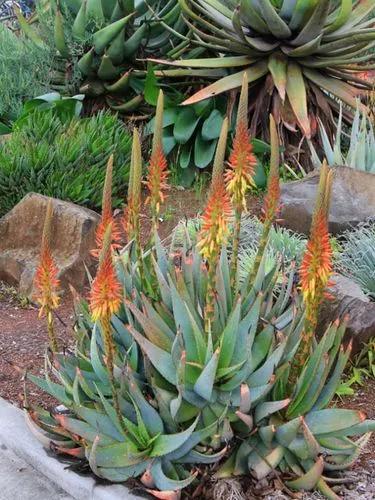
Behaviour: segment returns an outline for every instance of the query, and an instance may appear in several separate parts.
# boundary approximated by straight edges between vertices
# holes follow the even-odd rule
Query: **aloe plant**
[[[294,132],[299,128],[308,139],[313,135],[311,115],[323,117],[330,113],[330,108],[337,112],[337,98],[342,100],[352,108],[356,108],[356,97],[366,93],[366,89],[371,90],[371,83],[360,78],[360,73],[372,67],[373,55],[371,51],[375,38],[372,15],[375,7],[373,0],[365,0],[360,2],[324,0],[285,0],[278,2],[267,0],[204,0],[197,2],[193,0],[179,0],[180,5],[189,26],[195,34],[195,43],[218,55],[211,57],[174,61],[162,60],[157,62],[190,70],[192,76],[204,68],[208,71],[224,70],[226,75],[200,90],[185,100],[184,105],[192,104],[241,86],[243,75],[247,75],[252,91],[251,109],[252,113],[252,131],[259,125],[266,129],[266,121],[263,117],[266,110],[273,110],[276,121]]]
[[[26,21],[21,12],[16,11],[20,27],[33,43],[41,47],[51,44],[55,47],[58,55],[52,75],[52,81],[57,90],[76,88],[78,82],[81,93],[96,97],[102,94],[111,108],[123,113],[135,111],[145,102],[145,81],[147,72],[145,63],[141,61],[149,54],[167,55],[171,57],[178,56],[186,51],[188,40],[185,35],[188,29],[183,21],[180,8],[177,0],[145,1],[78,0],[73,2],[68,0],[38,0],[36,14]],[[162,74],[174,76],[177,71],[173,70]]]
[[[104,195],[103,222],[106,226],[98,274],[94,281],[89,305],[77,300],[76,348],[72,351],[47,356],[44,379],[28,373],[26,377],[63,404],[51,413],[26,405],[28,423],[46,446],[88,462],[95,475],[113,482],[122,482],[132,477],[139,477],[146,490],[158,497],[178,498],[180,490],[194,482],[199,472],[197,466],[225,461],[217,471],[216,478],[249,473],[260,480],[276,469],[289,473],[288,487],[292,489],[318,489],[329,498],[337,498],[328,483],[337,481],[328,473],[349,467],[357,457],[375,426],[361,411],[329,408],[350,352],[350,346],[341,346],[346,323],[334,322],[319,342],[309,336],[313,322],[312,313],[326,277],[324,247],[320,253],[316,242],[325,235],[320,216],[327,207],[329,173],[327,165],[322,171],[321,189],[311,236],[303,261],[303,301],[294,286],[294,272],[276,288],[280,263],[265,272],[266,254],[261,255],[254,278],[251,271],[242,283],[231,276],[232,263],[225,247],[230,233],[230,203],[221,177],[217,175],[209,195],[197,244],[193,245],[187,233],[182,248],[177,252],[169,252],[161,243],[154,226],[153,245],[139,256],[139,238],[136,233],[121,252],[110,251],[113,235],[111,218],[107,216],[108,200]],[[133,205],[126,215],[126,227],[139,232],[139,212],[134,205],[140,184],[140,144],[135,131],[130,178]],[[274,166],[265,207],[267,222],[275,217],[278,201],[277,170]],[[161,196],[149,186],[150,195],[156,202]],[[157,127],[155,145],[160,145],[161,129]],[[315,282],[310,272],[311,255],[314,262]],[[112,169],[109,161],[106,186],[106,194]],[[274,161],[278,147],[274,138],[272,142]],[[154,164],[149,174],[149,180],[156,175]],[[295,374],[294,385],[290,388],[290,376]],[[166,166],[160,165],[160,175]]]
[[[371,120],[365,112],[361,112],[358,105],[349,134],[345,134],[343,124],[343,111],[341,106],[335,135],[332,141],[322,122],[319,120],[319,127],[321,138],[321,143],[323,147],[324,155],[330,165],[338,166],[342,165],[362,171],[375,173],[375,133],[373,124]],[[319,156],[310,140],[309,145],[312,157],[313,163],[316,168],[320,167],[321,163]],[[347,135],[349,142],[348,147],[345,143],[345,135]]]

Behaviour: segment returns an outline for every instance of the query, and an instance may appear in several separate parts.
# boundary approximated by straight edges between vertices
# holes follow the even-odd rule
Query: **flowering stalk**
[[[238,111],[236,131],[231,154],[229,160],[229,167],[225,174],[225,179],[227,186],[227,191],[229,192],[234,210],[234,225],[231,270],[231,283],[234,288],[237,278],[238,256],[242,214],[246,209],[246,193],[250,187],[254,185],[253,177],[256,164],[256,160],[250,140],[248,129],[247,117],[248,107],[248,81],[246,73],[243,80]]]
[[[275,122],[273,116],[270,114],[270,127],[271,149],[270,170],[268,179],[267,190],[263,204],[263,228],[258,247],[258,249],[253,268],[249,282],[251,286],[258,272],[268,241],[270,232],[273,224],[277,218],[279,212],[280,196],[279,163],[279,140]]]
[[[114,266],[111,245],[112,228],[110,222],[104,235],[103,246],[100,256],[98,272],[93,282],[90,294],[90,307],[93,321],[100,323],[101,327],[105,354],[105,360],[108,371],[114,405],[120,422],[122,424],[122,417],[115,385],[114,372],[114,358],[115,348],[112,336],[111,317],[119,310],[121,303],[121,286],[117,278]]]
[[[103,191],[102,204],[102,215],[96,231],[96,249],[92,251],[92,256],[99,257],[103,244],[104,235],[109,225],[111,224],[112,230],[111,240],[113,249],[117,249],[121,246],[119,242],[121,238],[120,231],[117,224],[114,220],[112,210],[112,189],[113,167],[114,157],[113,154],[109,157],[107,164],[105,180]]]
[[[153,235],[157,231],[159,223],[160,209],[165,200],[165,192],[168,188],[167,179],[168,179],[167,162],[163,150],[162,138],[163,118],[164,96],[162,90],[160,90],[156,109],[155,122],[152,150],[150,160],[147,178],[145,183],[148,189],[149,194],[146,200],[146,204],[149,204],[151,209]]]
[[[217,179],[211,190],[205,210],[202,216],[202,226],[199,234],[197,246],[208,267],[208,277],[205,309],[204,313],[205,325],[205,330],[207,334],[211,333],[211,326],[214,319],[215,305],[216,270],[219,259],[222,246],[226,244],[229,230],[228,227],[228,222],[231,215],[231,208],[230,199],[222,179]]]
[[[319,308],[323,299],[332,271],[332,250],[329,238],[328,225],[328,218],[329,206],[332,184],[332,172],[325,161],[321,169],[319,190],[311,228],[310,236],[302,262],[300,270],[300,281],[306,312],[305,322],[300,343],[292,364],[290,376],[290,386],[293,386],[298,376],[301,372],[310,354],[312,343],[316,329],[318,318]]]
[[[145,284],[144,271],[143,256],[140,235],[140,220],[141,198],[142,172],[142,160],[140,139],[138,130],[134,127],[133,134],[133,139],[129,180],[127,205],[124,216],[124,229],[129,241],[134,240],[136,254],[138,262],[138,266],[141,282]]]
[[[41,248],[39,264],[36,270],[35,279],[36,295],[36,299],[40,306],[39,316],[46,315],[50,349],[53,353],[58,351],[58,344],[54,328],[54,324],[53,311],[57,309],[60,301],[58,293],[58,288],[60,283],[57,277],[58,273],[50,248],[51,228],[53,216],[53,207],[51,199],[47,206],[42,238]]]

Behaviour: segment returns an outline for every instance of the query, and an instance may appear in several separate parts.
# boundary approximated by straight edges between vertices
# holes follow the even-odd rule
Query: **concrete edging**
[[[40,473],[45,476],[67,493],[77,500],[139,500],[140,497],[133,495],[125,485],[98,485],[93,477],[89,477],[81,476],[66,468],[66,464],[47,454],[47,452],[40,442],[33,436],[26,424],[23,411],[10,404],[4,399],[0,398],[0,441],[10,449],[18,456]]]

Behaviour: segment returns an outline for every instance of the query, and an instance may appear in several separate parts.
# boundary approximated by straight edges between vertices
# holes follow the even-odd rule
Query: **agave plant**
[[[342,117],[342,108],[340,108],[339,118],[334,139],[330,141],[329,135],[321,121],[319,121],[319,126],[324,155],[330,165],[342,165],[368,172],[375,173],[375,133],[373,124],[365,112],[361,113],[358,107],[357,108],[349,137],[349,146],[346,148],[343,143],[345,138],[344,135]],[[313,145],[309,140],[309,145],[312,157],[313,163],[316,168],[320,167],[321,161]]]
[[[330,108],[338,110],[337,99],[341,99],[352,108],[356,108],[356,98],[371,88],[371,83],[360,78],[360,72],[372,67],[373,54],[369,49],[373,48],[375,37],[374,21],[371,15],[375,8],[373,1],[287,0],[282,1],[262,0],[214,0],[179,0],[186,22],[195,34],[195,42],[217,53],[217,57],[174,61],[157,61],[183,68],[190,68],[192,76],[203,68],[225,68],[229,71],[226,76],[203,88],[186,100],[184,104],[192,104],[239,87],[245,73],[252,88],[251,108],[252,112],[251,130],[255,131],[259,122],[266,129],[265,108],[273,111],[277,123],[281,123],[288,129],[295,132],[297,125],[308,139],[314,134],[316,116],[330,117]]]
[[[106,227],[100,251],[99,270],[92,287],[90,306],[80,301],[76,330],[78,342],[74,351],[47,355],[45,379],[28,374],[28,378],[63,404],[52,412],[27,407],[27,419],[31,428],[45,445],[61,453],[85,460],[97,476],[116,483],[139,476],[147,491],[160,498],[179,498],[180,490],[194,482],[200,470],[195,467],[213,464],[228,458],[216,474],[217,478],[250,473],[259,479],[276,469],[289,474],[288,487],[295,489],[318,489],[330,498],[338,498],[327,483],[339,481],[327,475],[351,465],[375,428],[375,422],[367,420],[362,412],[329,408],[351,349],[340,347],[346,323],[333,323],[318,343],[311,334],[317,315],[317,307],[328,280],[330,267],[326,217],[331,176],[326,164],[322,169],[320,190],[310,238],[301,269],[303,298],[294,290],[292,274],[276,291],[277,265],[266,274],[264,253],[257,261],[256,267],[242,284],[232,276],[233,263],[225,248],[229,230],[230,194],[216,175],[209,196],[197,245],[193,245],[187,234],[183,248],[177,253],[168,253],[157,236],[155,220],[151,249],[141,253],[132,251],[132,245],[140,246],[136,236],[119,254],[112,253],[113,221],[106,215]],[[163,197],[166,185],[165,164],[160,150],[162,117],[159,108],[156,134],[147,182],[154,211]],[[137,199],[140,186],[140,144],[135,131],[131,173],[132,205],[126,216],[126,227],[139,231]],[[277,205],[276,171],[274,167],[265,208],[265,236]],[[278,160],[274,135],[272,143],[274,165]],[[107,190],[113,164],[109,162],[107,181]],[[158,180],[160,190],[153,189]],[[348,438],[363,435],[355,441]],[[242,160],[239,154],[236,169]]]
[[[145,64],[139,61],[149,54],[158,54],[173,57],[180,54],[187,45],[185,34],[187,28],[182,18],[178,1],[169,0],[145,2],[100,0],[79,0],[75,1],[63,0],[56,2],[48,0],[40,0],[37,5],[37,13],[27,22],[19,11],[16,11],[20,26],[33,42],[40,46],[50,43],[54,44],[60,59],[56,64],[54,75],[54,82],[59,91],[69,84],[75,72],[71,69],[77,68],[81,76],[80,92],[92,96],[106,95],[107,103],[118,112],[132,112],[142,104],[146,72]],[[166,76],[182,73],[176,70],[162,74]],[[42,25],[39,29],[32,26],[37,21]],[[53,24],[53,34],[48,32],[49,24]]]
[[[340,246],[340,250],[337,254],[336,264],[338,271],[356,282],[362,289],[365,293],[375,300],[375,221],[370,221],[361,225],[352,231],[348,231],[344,234],[344,238]]]

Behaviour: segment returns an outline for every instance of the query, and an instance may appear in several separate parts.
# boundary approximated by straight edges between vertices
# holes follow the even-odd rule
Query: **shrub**
[[[22,35],[18,36],[0,23],[0,97],[0,120],[6,121],[15,119],[18,115],[22,107],[23,101],[31,98],[38,94],[46,92],[48,88],[50,71],[53,63],[53,57],[50,50],[46,45],[44,48],[34,45]]]
[[[76,331],[78,343],[74,352],[57,352],[50,312],[57,307],[56,282],[41,281],[40,276],[56,275],[48,244],[49,213],[46,219],[38,277],[39,300],[48,319],[51,353],[47,358],[45,379],[28,374],[29,379],[64,405],[51,412],[28,407],[28,423],[50,449],[85,460],[97,476],[113,482],[122,482],[139,476],[147,491],[159,498],[179,499],[181,490],[195,481],[202,468],[226,459],[216,471],[215,478],[249,474],[259,480],[276,470],[288,473],[287,486],[295,490],[316,488],[331,499],[336,497],[328,483],[337,481],[330,473],[350,466],[368,440],[375,425],[360,411],[329,408],[350,352],[350,346],[340,347],[346,325],[335,321],[318,343],[314,338],[320,304],[331,273],[331,252],[326,221],[333,175],[326,164],[322,167],[319,193],[309,239],[300,269],[302,295],[293,290],[293,274],[276,288],[277,266],[267,273],[264,266],[266,248],[272,224],[277,217],[279,198],[277,127],[271,118],[271,166],[264,206],[265,219],[254,267],[242,284],[238,279],[238,262],[225,251],[228,238],[239,238],[240,224],[229,230],[229,218],[233,201],[237,201],[237,222],[241,220],[243,196],[250,186],[253,169],[249,150],[250,140],[246,128],[238,128],[227,177],[228,191],[220,177],[215,177],[203,216],[197,244],[192,246],[187,233],[183,250],[169,255],[157,236],[158,213],[165,194],[167,174],[160,127],[156,128],[147,180],[153,217],[152,248],[144,253],[140,247],[139,226],[141,175],[141,152],[138,131],[134,131],[129,191],[125,222],[131,241],[119,255],[114,251],[117,229],[111,213],[110,184],[112,165],[109,161],[104,192],[102,224],[98,228],[100,252],[98,273],[92,285],[89,306],[81,301]]]
[[[95,208],[100,207],[101,200],[100,187],[104,181],[106,163],[110,154],[115,154],[114,187],[115,205],[119,204],[124,194],[129,171],[131,140],[121,121],[111,114],[102,112],[90,118],[76,119],[64,122],[51,110],[41,112],[35,111],[22,122],[22,126],[14,131],[11,137],[0,149],[0,214],[3,214],[12,208],[23,196],[32,191]]]
[[[341,245],[341,251],[337,253],[337,267],[338,271],[355,281],[362,289],[368,295],[375,301],[375,220],[362,225],[353,231],[348,231],[343,235],[344,239]]]

